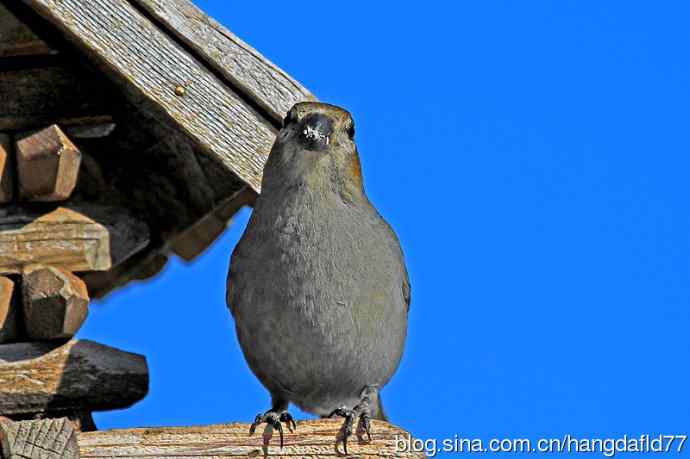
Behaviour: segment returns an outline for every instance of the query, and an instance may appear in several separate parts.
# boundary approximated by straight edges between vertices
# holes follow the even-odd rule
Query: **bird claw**
[[[270,425],[279,432],[281,450],[283,448],[284,442],[284,431],[282,425],[283,422],[285,422],[290,432],[296,431],[296,424],[292,416],[286,411],[279,413],[272,411],[265,412],[267,413],[257,415],[249,430],[249,436],[253,435],[258,425],[265,423]]]
[[[353,409],[349,409],[345,407],[341,407],[334,410],[328,415],[329,419],[335,416],[345,417],[345,422],[343,428],[343,443],[344,453],[348,455],[347,446],[348,437],[352,435],[355,418],[359,418],[359,422],[358,433],[360,430],[366,433],[369,441],[371,440],[370,416],[366,407],[362,407],[358,405]]]
[[[363,431],[367,434],[368,440],[369,441],[371,441],[371,435],[370,416],[365,413],[363,413],[360,418],[360,426]]]

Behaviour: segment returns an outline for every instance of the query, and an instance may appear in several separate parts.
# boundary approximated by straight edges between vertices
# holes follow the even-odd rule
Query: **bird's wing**
[[[403,252],[398,237],[388,222],[379,214],[378,219],[383,225],[388,237],[385,238],[394,254],[396,254],[399,264],[401,272],[402,283],[401,287],[404,300],[406,304],[407,310],[409,312],[411,301],[411,286]]]

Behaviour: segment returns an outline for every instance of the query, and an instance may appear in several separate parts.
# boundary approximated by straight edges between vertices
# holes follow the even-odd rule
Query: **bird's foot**
[[[271,426],[279,432],[281,449],[283,448],[284,436],[282,423],[285,423],[291,433],[296,429],[296,424],[291,414],[286,411],[278,411],[270,410],[263,414],[258,414],[250,427],[249,436],[253,435],[258,425],[265,423]]]
[[[328,417],[340,416],[345,418],[345,420],[342,432],[343,447],[346,455],[348,454],[347,447],[347,439],[352,435],[354,426],[355,419],[359,419],[358,428],[358,433],[366,433],[369,441],[371,440],[370,422],[371,414],[369,406],[367,402],[363,402],[351,409],[344,407],[337,408],[330,413]]]

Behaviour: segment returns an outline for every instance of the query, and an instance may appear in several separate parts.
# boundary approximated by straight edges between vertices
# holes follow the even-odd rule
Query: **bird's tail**
[[[388,422],[388,418],[385,413],[384,410],[383,405],[382,398],[380,394],[378,394],[377,401],[377,414],[378,415],[374,416],[374,419],[382,420]]]

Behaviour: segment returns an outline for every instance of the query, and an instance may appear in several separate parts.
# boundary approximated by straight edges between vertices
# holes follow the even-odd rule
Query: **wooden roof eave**
[[[255,191],[259,192],[263,165],[273,143],[280,119],[293,103],[314,98],[311,93],[219,24],[206,16],[188,0],[22,0],[59,30],[98,68],[118,83],[128,101],[138,108],[153,114],[160,121],[183,132],[197,149],[211,155]]]

